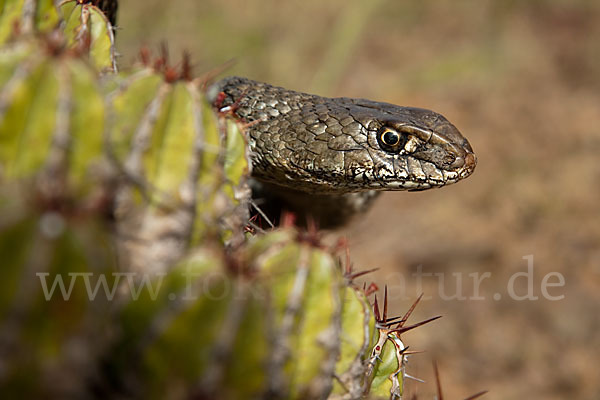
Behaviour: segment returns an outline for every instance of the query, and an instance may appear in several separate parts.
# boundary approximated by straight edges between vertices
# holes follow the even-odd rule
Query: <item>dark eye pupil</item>
[[[399,143],[400,138],[398,133],[391,131],[387,130],[383,135],[382,139],[384,143],[390,146],[393,146]]]
[[[381,149],[386,152],[394,154],[398,154],[402,151],[404,146],[408,139],[408,135],[403,132],[399,132],[392,128],[386,127],[382,127],[377,134],[377,141]]]

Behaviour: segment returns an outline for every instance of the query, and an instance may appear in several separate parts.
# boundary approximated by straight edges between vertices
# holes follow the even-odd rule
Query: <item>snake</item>
[[[232,76],[216,82],[211,88],[209,98],[214,108],[244,124],[252,167],[253,189],[259,197],[277,198],[289,210],[315,218],[323,226],[337,226],[343,224],[353,215],[368,208],[374,198],[382,191],[418,191],[445,186],[459,181],[471,175],[476,167],[477,159],[469,142],[452,123],[439,113],[421,108],[401,106],[358,98],[339,97],[331,98],[291,90],[242,77]]]

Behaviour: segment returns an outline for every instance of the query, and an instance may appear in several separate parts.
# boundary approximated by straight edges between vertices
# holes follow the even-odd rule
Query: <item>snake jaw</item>
[[[412,152],[403,151],[398,154],[382,154],[372,157],[374,161],[374,167],[362,168],[366,170],[370,168],[377,172],[364,178],[362,184],[368,185],[370,189],[396,191],[403,190],[414,191],[440,187],[457,182],[471,175],[476,165],[476,156],[468,148],[445,142],[444,146],[420,142],[417,146],[417,150]]]

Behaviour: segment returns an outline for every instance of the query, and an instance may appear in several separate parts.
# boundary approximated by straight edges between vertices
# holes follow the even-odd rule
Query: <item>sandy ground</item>
[[[600,178],[600,2],[585,1],[493,1],[441,0],[433,2],[361,1],[185,1],[133,0],[122,3],[118,42],[125,64],[131,63],[140,44],[155,45],[165,39],[174,55],[187,48],[191,53],[199,75],[234,57],[238,62],[228,72],[324,95],[361,97],[434,109],[449,118],[469,139],[480,161],[472,178],[451,187],[419,193],[386,193],[371,211],[340,232],[331,235],[348,237],[355,265],[363,268],[380,267],[372,279],[381,287],[388,285],[392,310],[403,312],[421,290],[427,297],[415,312],[414,321],[439,314],[444,318],[404,336],[411,348],[428,351],[411,359],[409,373],[430,381],[426,384],[409,382],[409,392],[426,399],[434,395],[431,360],[438,359],[446,398],[459,399],[483,389],[490,389],[487,399],[600,399],[600,390]],[[530,280],[522,275],[531,268]],[[473,282],[480,281],[477,292]]]

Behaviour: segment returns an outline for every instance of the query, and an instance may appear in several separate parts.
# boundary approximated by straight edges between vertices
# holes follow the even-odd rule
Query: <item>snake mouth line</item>
[[[472,152],[468,152],[456,160],[453,164],[459,167],[444,169],[437,167],[434,163],[424,160],[408,159],[392,173],[386,169],[381,169],[378,173],[373,176],[367,176],[365,180],[367,181],[371,180],[370,189],[381,190],[399,191],[404,190],[413,191],[424,190],[432,188],[438,188],[455,183],[469,176],[473,173],[477,163],[477,159]]]

